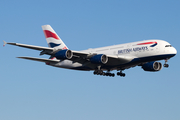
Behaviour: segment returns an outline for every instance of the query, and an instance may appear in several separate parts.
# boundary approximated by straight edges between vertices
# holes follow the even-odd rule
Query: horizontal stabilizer
[[[18,58],[31,60],[35,61],[44,62],[51,62],[55,63],[60,62],[60,60],[56,60],[48,59],[41,58],[27,57],[16,57]]]

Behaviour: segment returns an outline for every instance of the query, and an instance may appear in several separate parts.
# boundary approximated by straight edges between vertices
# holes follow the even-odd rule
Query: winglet
[[[7,42],[3,40],[4,44],[3,45],[4,47],[7,43]]]

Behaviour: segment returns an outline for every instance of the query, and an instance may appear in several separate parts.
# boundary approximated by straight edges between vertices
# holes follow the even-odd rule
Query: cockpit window
[[[167,45],[164,47],[172,47],[172,45]]]

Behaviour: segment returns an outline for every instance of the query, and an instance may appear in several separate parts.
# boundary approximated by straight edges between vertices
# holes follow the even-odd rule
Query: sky
[[[158,72],[144,72],[141,67],[137,67],[125,70],[126,77],[108,77],[93,75],[93,71],[89,72],[69,70],[48,66],[40,62],[31,61],[15,58],[21,56],[27,56],[44,58],[48,58],[48,55],[39,56],[39,51],[32,50],[9,45],[3,46],[3,41],[20,43],[48,47],[41,27],[43,25],[50,24],[70,50],[81,50],[138,41],[150,39],[160,39],[170,42],[179,52],[180,36],[180,1],[170,0],[103,0],[53,0],[49,1],[45,0],[32,0],[26,1],[22,0],[10,1],[0,0],[0,38],[2,47],[0,47],[1,57],[0,73],[1,77],[0,82],[0,120],[121,120],[180,120],[180,81],[179,63],[180,57],[178,54],[168,61],[170,68],[164,68]],[[165,61],[160,61],[163,65]],[[115,73],[118,71],[112,71]]]

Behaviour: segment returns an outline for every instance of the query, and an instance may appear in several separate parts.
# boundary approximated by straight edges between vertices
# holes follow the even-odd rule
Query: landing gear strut
[[[101,70],[95,70],[94,73],[96,75],[102,75],[103,73],[103,71]]]
[[[118,75],[122,77],[125,77],[125,73],[122,73],[122,69],[120,72],[117,72],[117,76]]]
[[[168,60],[169,59],[165,59],[165,64],[163,66],[167,68],[169,67],[169,64],[167,64]]]

